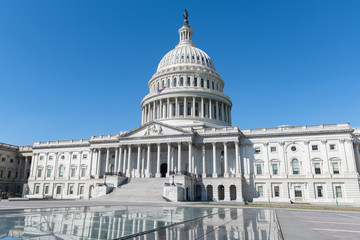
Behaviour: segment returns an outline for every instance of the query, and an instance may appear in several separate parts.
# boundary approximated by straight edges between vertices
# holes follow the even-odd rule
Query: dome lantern
[[[180,38],[179,45],[184,44],[189,44],[193,46],[194,46],[193,41],[192,43],[192,38],[193,30],[189,25],[189,23],[187,19],[188,17],[188,13],[186,9],[183,15],[184,19],[184,22],[183,27],[180,28],[179,31]]]

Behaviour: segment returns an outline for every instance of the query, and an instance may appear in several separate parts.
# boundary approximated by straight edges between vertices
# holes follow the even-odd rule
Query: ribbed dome
[[[170,67],[176,65],[180,64],[184,64],[199,65],[203,67],[208,67],[215,71],[215,68],[213,63],[209,56],[203,51],[189,44],[182,44],[180,45],[179,45],[174,49],[170,51],[163,57],[158,66],[157,71],[170,66]]]

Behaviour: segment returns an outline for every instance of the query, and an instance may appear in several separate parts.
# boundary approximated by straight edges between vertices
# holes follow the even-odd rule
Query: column
[[[89,173],[89,177],[91,177],[92,173],[93,158],[93,155],[94,149],[90,149],[90,158]]]
[[[228,167],[228,155],[227,146],[227,142],[225,142],[223,143],[224,147],[224,176],[225,178],[229,178]]]
[[[147,162],[146,173],[146,177],[149,178],[150,178],[150,160],[151,146],[149,143],[147,146]]]
[[[28,170],[27,172],[29,161],[29,157],[25,157],[25,166],[23,174],[23,178],[21,179],[26,180],[28,178],[27,175]]]
[[[184,117],[187,117],[187,100],[185,96],[184,99]]]
[[[136,177],[140,178],[140,168],[141,152],[141,145],[138,145],[137,160],[137,164]]]
[[[126,173],[127,167],[126,169],[127,157],[127,148],[128,147],[124,146],[124,150],[123,163],[122,173],[125,175]]]
[[[179,117],[179,110],[178,97],[176,97],[175,100],[175,117]]]
[[[182,166],[181,161],[181,142],[178,142],[178,172],[182,173],[181,172],[181,164]]]
[[[115,149],[115,156],[114,163],[114,167],[113,169],[115,174],[117,175],[118,171],[118,161],[119,149],[117,146]]]
[[[322,174],[325,174],[326,177],[330,177],[331,176],[330,173],[329,161],[328,157],[327,146],[327,140],[321,140],[322,146],[321,151],[322,149],[322,156],[324,161],[323,162],[323,166],[324,168]]]
[[[355,155],[356,159],[355,160],[357,164],[357,172],[359,172],[360,164],[359,165],[360,161],[359,147],[358,142],[354,142],[355,151]]]
[[[105,176],[108,171],[109,173],[109,158],[110,150],[111,149],[107,148],[106,156],[105,165]]]
[[[212,103],[210,98],[209,101],[209,117],[211,120],[213,116],[212,115]]]
[[[101,147],[98,151],[98,158],[97,163],[96,174],[96,178],[99,178],[100,174],[101,159]]]
[[[173,116],[173,110],[174,112],[173,107],[173,103],[170,102],[169,109],[169,118],[172,118]]]
[[[171,146],[171,169],[170,167],[172,173],[173,171],[174,173],[174,148],[175,147]]]
[[[57,173],[58,159],[58,157],[59,153],[55,153],[54,166],[54,170],[53,179],[55,180]]]
[[[145,174],[144,169],[145,171],[144,167],[145,169],[145,148],[142,148],[142,158],[140,172],[140,177],[145,178]]]
[[[144,122],[144,108],[142,108],[142,117],[141,124],[145,123]]]
[[[47,173],[47,164],[49,157],[49,153],[46,154],[45,162],[43,170],[44,175],[43,176],[44,181],[45,180]],[[71,164],[70,165],[71,167]]]
[[[131,177],[131,155],[132,151],[131,147],[133,146],[129,145],[128,148],[128,156],[127,171],[126,176],[129,177]]]
[[[122,157],[123,148],[121,145],[119,148],[118,164],[117,175],[119,172],[123,172],[122,168],[122,164],[123,158],[122,160],[123,155]]]
[[[202,148],[202,170],[203,168],[202,174],[202,178],[206,178],[207,177],[206,174],[206,150],[205,143],[203,143]]]
[[[219,120],[219,103],[220,102],[216,101],[216,114],[215,119],[218,120]]]
[[[71,168],[72,156],[72,152],[69,152],[69,164],[67,177],[68,181],[70,178]]]
[[[171,167],[171,144],[169,143],[167,143],[167,152],[168,150],[167,155],[167,172],[166,176],[170,176],[169,175]]]
[[[78,174],[78,179],[80,179],[81,173],[81,166],[83,153],[82,150],[79,155],[79,159],[78,170],[77,176]]]
[[[152,120],[155,120],[156,118],[156,113],[155,109],[156,111],[155,101],[153,101],[153,116]]]
[[[167,103],[166,112],[166,116],[164,117],[169,118],[170,118],[170,100],[171,99],[167,98]]]
[[[220,120],[225,121],[225,116],[224,107],[224,103],[221,103],[221,109],[222,115],[221,113],[222,119]]]
[[[189,154],[188,159],[188,172],[193,173],[192,164],[192,142],[190,142],[188,143],[188,147],[189,151],[188,149]]]
[[[31,162],[31,166],[30,175],[31,177],[35,177],[36,175],[36,171],[37,161],[39,157],[39,154],[34,154],[34,156]]]
[[[268,144],[266,141],[264,144],[263,142],[264,153],[265,151],[264,157],[265,155],[264,164],[264,173],[265,177],[270,177],[271,173],[270,162],[268,151]]]
[[[193,97],[193,102],[192,106],[193,104],[192,111],[192,117],[195,117],[195,105],[196,101],[195,103],[195,97]]]
[[[309,141],[305,140],[304,142],[303,140],[305,152],[306,158],[305,157],[306,166],[305,164],[306,177],[313,177],[312,171],[312,167],[310,154],[309,145]],[[301,175],[301,172],[300,173]]]
[[[201,98],[201,109],[200,107],[201,111],[201,116],[200,114],[201,118],[204,118],[204,100],[205,99]]]
[[[236,167],[236,177],[241,177],[241,165],[240,160],[241,160],[239,148],[239,142],[235,142],[235,151],[236,157],[235,155]]]
[[[22,162],[23,162],[21,157],[18,157],[19,161],[18,169],[17,174],[17,179],[21,180],[23,178],[20,176],[21,172],[21,168],[23,164]]]
[[[213,149],[213,172],[212,176],[213,178],[217,178],[218,174],[217,176],[216,161],[216,143],[214,143],[216,142],[212,143]],[[217,191],[216,190],[214,187],[213,192]]]
[[[280,149],[279,152],[280,159],[283,166],[282,175],[282,177],[287,177],[288,175],[286,169],[287,169],[286,166],[286,159],[285,155],[284,146],[285,143],[283,142],[279,142]],[[311,167],[310,168],[311,170]]]
[[[159,102],[159,109],[158,107],[159,111],[158,118],[161,119],[163,118],[163,112],[162,99],[160,99]]]
[[[224,118],[225,122],[228,122],[228,108],[226,104],[225,105],[225,117]]]
[[[161,177],[160,168],[160,156],[161,146],[159,142],[157,145],[157,163],[156,174],[155,176],[157,177]]]

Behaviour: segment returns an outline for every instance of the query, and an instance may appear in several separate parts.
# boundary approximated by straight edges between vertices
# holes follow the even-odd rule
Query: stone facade
[[[167,193],[172,192],[171,186],[181,187],[182,191],[174,190],[179,195],[178,200],[242,201],[301,202],[333,202],[354,203],[360,200],[359,181],[360,160],[359,155],[359,130],[346,123],[305,126],[281,126],[273,128],[255,129],[241,129],[231,124],[231,113],[232,103],[229,97],[223,93],[225,82],[215,70],[214,64],[208,55],[194,45],[192,41],[193,31],[187,23],[179,30],[180,39],[179,44],[162,58],[159,64],[157,71],[149,81],[149,92],[141,102],[142,114],[142,125],[130,131],[121,132],[118,134],[93,136],[89,139],[35,142],[31,149],[32,157],[27,198],[60,198],[64,199],[91,198],[108,193],[112,187],[116,187],[127,178],[154,178],[169,177],[169,183],[174,182],[173,186],[168,185],[163,191]]]

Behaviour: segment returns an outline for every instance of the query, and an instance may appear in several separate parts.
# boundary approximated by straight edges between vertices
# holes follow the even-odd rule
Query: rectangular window
[[[10,159],[10,163],[13,163],[13,159]]]
[[[168,79],[167,86],[169,89],[170,87],[170,79]]]
[[[39,167],[37,177],[41,177],[42,171],[41,167],[40,169]]]
[[[11,178],[11,171],[8,171],[8,175],[7,178]]]
[[[188,86],[192,85],[190,83],[190,77],[187,77],[187,86]]]
[[[49,160],[53,160],[53,156],[49,156]]]
[[[318,151],[319,150],[318,145],[312,145],[312,151]]]
[[[195,76],[194,81],[194,85],[196,88],[197,84],[197,78]]]
[[[332,164],[333,170],[333,174],[339,174],[339,163],[337,162],[333,162]]]
[[[295,193],[295,197],[302,197],[302,193],[301,186],[295,186],[294,189]]]
[[[73,159],[77,159],[77,155],[74,154],[73,157]]]
[[[336,150],[336,145],[334,144],[330,144],[329,146],[330,150]]]
[[[42,156],[40,156],[40,160],[43,160],[45,158]]]
[[[315,174],[321,174],[321,172],[320,163],[314,163]]]
[[[35,187],[35,194],[39,194],[39,188],[40,188],[39,184],[36,184]]]
[[[177,79],[175,77],[173,80],[173,87],[176,87],[177,83]]]
[[[212,89],[214,90],[215,89],[214,84],[214,82],[212,82]]]
[[[273,175],[277,175],[278,173],[278,164],[272,164]]]
[[[75,186],[71,185],[69,187],[69,193],[71,196],[74,192],[74,187]]]
[[[71,177],[75,177],[76,169],[74,166],[71,170]]]
[[[49,185],[45,185],[44,192],[44,194],[48,194],[49,192]]]
[[[336,186],[335,189],[336,197],[338,198],[342,198],[342,191],[341,186]]]
[[[56,194],[59,194],[57,195],[61,194],[61,186],[57,186],[56,190]]]
[[[87,154],[84,154],[83,157],[83,159],[87,159]]]
[[[210,86],[210,82],[211,81],[207,80],[207,87],[209,90]]]
[[[270,151],[272,152],[276,152],[277,151],[276,147],[270,147]]]
[[[256,169],[257,175],[262,175],[262,165],[260,164],[256,164]]]
[[[258,186],[258,197],[263,197],[263,186]]]
[[[205,80],[201,79],[201,86],[203,89],[204,85],[204,81]]]
[[[323,198],[323,187],[321,186],[317,186],[316,190],[317,188],[317,197],[321,198],[322,196]]]
[[[0,170],[0,178],[4,177],[3,176],[3,170]]]
[[[183,77],[181,77],[180,80],[180,84],[178,85],[183,86]]]
[[[165,82],[166,81],[162,80],[162,89],[165,85]]]
[[[261,153],[261,148],[259,147],[255,147],[254,151],[255,149],[255,154],[257,154]]]
[[[274,186],[274,197],[279,197],[280,195],[280,191],[279,186]]]
[[[182,116],[184,115],[184,103],[182,103],[180,104],[179,115]]]
[[[2,158],[2,162],[5,162],[6,159],[4,158]]]
[[[47,171],[47,177],[51,177],[51,168],[48,168]]]
[[[84,187],[82,184],[80,187],[79,194],[82,195],[84,194]]]
[[[81,172],[81,177],[85,177],[86,169],[85,167],[82,167]]]

